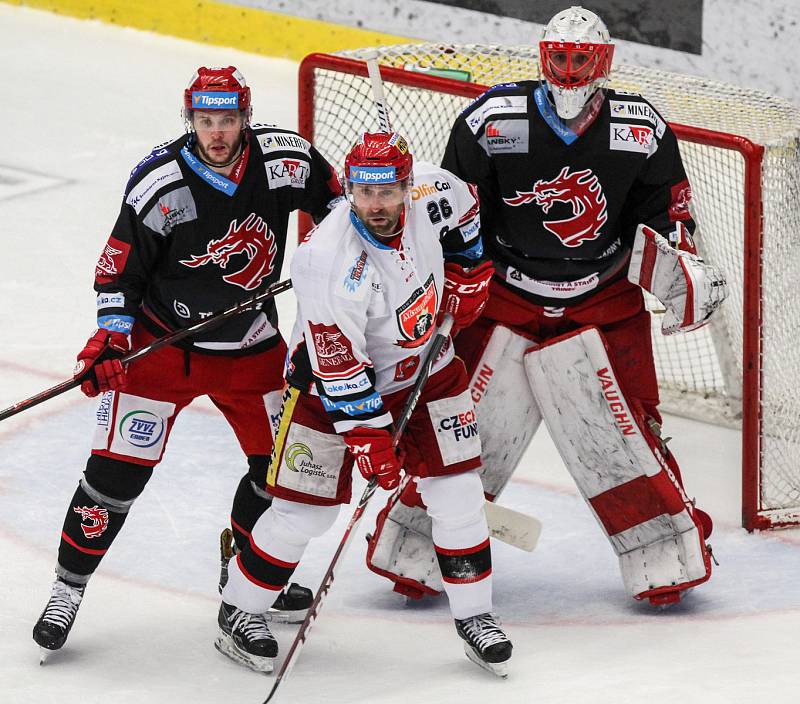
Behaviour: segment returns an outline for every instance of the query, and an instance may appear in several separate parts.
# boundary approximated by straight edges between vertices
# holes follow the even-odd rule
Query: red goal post
[[[692,213],[697,223],[699,252],[726,270],[732,294],[711,325],[694,332],[665,337],[660,334],[660,304],[647,297],[653,317],[653,339],[663,410],[740,428],[742,435],[742,525],[749,530],[800,524],[800,347],[793,338],[800,330],[800,171],[800,111],[790,104],[763,93],[692,77],[629,66],[616,66],[611,76],[612,88],[644,94],[667,119],[676,134],[694,193]],[[467,45],[408,44],[377,49],[392,122],[408,139],[416,158],[439,163],[454,119],[463,107],[493,84],[539,76],[534,48]],[[311,54],[302,61],[299,73],[299,131],[339,168],[346,153],[361,131],[378,129],[364,59],[365,49],[337,54]],[[301,217],[301,232],[307,231],[310,221]]]

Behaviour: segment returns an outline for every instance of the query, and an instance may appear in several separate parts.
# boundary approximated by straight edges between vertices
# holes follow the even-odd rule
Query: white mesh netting
[[[643,94],[672,123],[738,135],[764,147],[762,170],[763,204],[762,289],[760,322],[762,376],[760,410],[763,420],[760,438],[760,471],[758,505],[762,513],[776,523],[800,521],[800,346],[793,344],[800,331],[800,303],[797,296],[800,261],[800,111],[790,104],[763,93],[699,78],[628,66],[616,66],[610,80],[611,87]],[[679,143],[693,190],[693,214],[698,224],[697,246],[705,257],[726,270],[731,295],[711,325],[691,333],[662,337],[658,301],[648,299],[653,315],[653,339],[664,410],[725,424],[739,424],[742,412],[743,332],[746,324],[759,328],[759,311],[743,311],[745,280],[744,260],[747,207],[745,200],[745,159],[738,151],[682,139]],[[520,79],[539,78],[536,48],[469,45],[410,44],[378,48],[379,62],[402,70],[460,79],[484,86]],[[378,129],[368,79],[319,67],[314,73],[313,125],[315,146],[334,164],[342,164],[347,150],[361,131]],[[439,163],[454,119],[470,99],[445,93],[384,81],[392,122],[408,139],[416,158]],[[369,49],[341,52],[339,56],[363,60]]]

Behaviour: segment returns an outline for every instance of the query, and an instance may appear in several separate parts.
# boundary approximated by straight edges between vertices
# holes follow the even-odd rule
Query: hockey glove
[[[396,488],[399,484],[402,459],[392,446],[392,436],[388,430],[365,427],[357,427],[344,433],[343,437],[351,453],[355,459],[355,463],[364,478],[368,480],[374,476],[383,489],[391,490]]]
[[[454,330],[462,329],[472,324],[479,316],[486,304],[489,294],[489,285],[495,270],[491,261],[486,261],[472,269],[468,270],[457,264],[452,262],[445,263],[445,271],[444,294],[438,322],[441,323],[441,319],[445,313],[450,313],[454,319]]]
[[[666,310],[662,322],[662,334],[667,335],[680,331],[689,331],[701,327],[721,305],[727,296],[727,285],[723,272],[717,267],[707,264],[697,255],[672,247],[662,235],[646,225],[639,225],[634,241],[627,279],[652,294],[663,304]]]
[[[129,352],[130,347],[128,335],[118,332],[98,329],[87,342],[84,348],[78,355],[73,377],[82,381],[81,389],[84,394],[90,397],[96,396],[100,393],[121,388],[126,383],[126,372],[119,359]]]

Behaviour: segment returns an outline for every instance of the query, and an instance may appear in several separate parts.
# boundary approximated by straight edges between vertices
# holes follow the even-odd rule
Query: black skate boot
[[[278,653],[278,644],[268,627],[264,614],[250,614],[222,601],[218,617],[219,633],[215,643],[216,649],[233,660],[258,672],[267,673],[273,672],[274,660]]]
[[[513,646],[505,634],[500,628],[495,616],[489,612],[461,620],[455,619],[456,629],[460,637],[465,641],[464,648],[468,658],[483,668],[498,676],[505,678],[508,674],[507,669]]]
[[[290,583],[279,595],[265,616],[270,621],[281,623],[296,624],[302,623],[313,600],[313,594],[311,590],[296,583]],[[218,589],[220,594],[227,583],[229,562],[238,552],[234,544],[233,534],[230,528],[225,528],[220,537],[220,557],[221,569]]]
[[[33,639],[43,650],[41,654],[41,665],[45,662],[49,651],[58,650],[63,646],[73,624],[85,590],[85,585],[73,585],[59,578],[53,584],[50,598],[33,630]]]

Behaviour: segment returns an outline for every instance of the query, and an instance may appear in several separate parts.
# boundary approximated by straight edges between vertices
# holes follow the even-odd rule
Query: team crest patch
[[[336,325],[327,325],[309,321],[309,326],[313,339],[313,344],[317,359],[318,375],[325,379],[348,377],[357,373],[363,367],[355,357],[352,348],[352,343]]]
[[[517,207],[531,203],[538,204],[546,215],[555,203],[560,202],[569,205],[573,212],[571,217],[555,220],[545,220],[542,224],[546,229],[558,237],[566,247],[578,247],[587,241],[595,240],[600,234],[600,230],[607,219],[607,202],[598,178],[590,169],[572,172],[565,166],[553,180],[542,179],[536,182],[531,191],[516,192],[516,196],[503,199],[506,204]]]
[[[399,347],[412,348],[423,345],[431,336],[435,316],[438,309],[438,299],[433,274],[431,274],[423,286],[416,289],[409,298],[396,311],[396,319],[403,338],[395,342]]]
[[[200,255],[192,255],[190,259],[179,260],[181,264],[191,268],[199,267],[211,263],[218,265],[222,269],[226,269],[233,256],[244,255],[248,260],[241,269],[222,277],[224,281],[250,291],[258,288],[263,281],[273,272],[277,248],[274,235],[262,218],[251,212],[240,224],[235,218],[230,222],[227,233],[220,239],[210,241],[207,246],[207,253]]]

